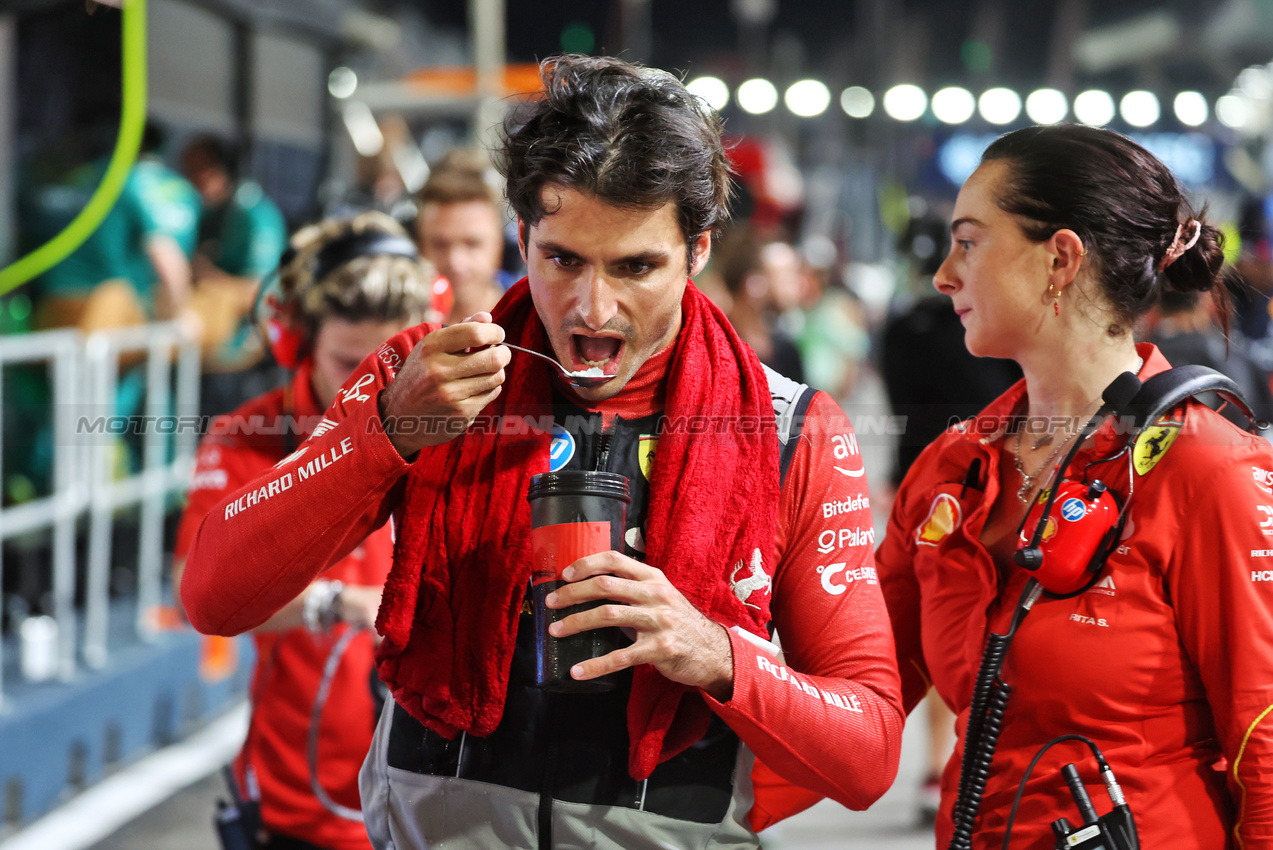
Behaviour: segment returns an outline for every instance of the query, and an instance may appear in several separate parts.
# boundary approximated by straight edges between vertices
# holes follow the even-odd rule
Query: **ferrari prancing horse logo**
[[[638,442],[638,460],[640,471],[647,481],[650,480],[652,468],[655,458],[659,437],[651,435],[640,435]]]
[[[1156,424],[1147,428],[1137,439],[1133,451],[1133,465],[1139,475],[1144,476],[1157,465],[1172,445],[1179,433],[1180,427],[1179,423],[1168,423],[1165,417]]]

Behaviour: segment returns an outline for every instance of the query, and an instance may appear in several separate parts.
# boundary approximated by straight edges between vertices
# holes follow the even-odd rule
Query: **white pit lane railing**
[[[75,522],[88,503],[88,488],[84,476],[84,452],[74,435],[76,403],[82,398],[83,336],[76,331],[51,331],[43,333],[0,338],[0,365],[48,362],[52,371],[54,450],[52,490],[50,495],[11,507],[0,508],[0,541],[22,534],[47,528],[52,528],[52,616],[58,625],[57,678],[64,681],[73,677],[75,669],[75,621],[74,610],[75,558]],[[0,656],[0,707],[3,703],[3,660]],[[4,411],[0,407],[0,429],[2,433]],[[0,471],[5,460],[0,455]]]
[[[68,329],[0,338],[0,365],[46,361],[51,363],[54,441],[52,494],[42,498],[0,510],[0,541],[27,532],[52,529],[52,616],[57,625],[58,647],[57,680],[73,679],[80,659],[86,668],[101,669],[108,661],[113,526],[119,510],[139,505],[140,522],[135,631],[142,641],[155,636],[154,612],[163,602],[163,530],[165,503],[170,494],[186,492],[199,436],[198,404],[200,363],[198,345],[176,322],[155,324],[83,335]],[[145,372],[145,407],[133,416],[118,414],[115,403],[125,356]],[[88,539],[82,655],[77,659],[76,568],[76,522],[88,512]],[[141,465],[137,472],[117,478],[118,431],[141,430]],[[0,706],[3,702],[3,664],[0,658]]]

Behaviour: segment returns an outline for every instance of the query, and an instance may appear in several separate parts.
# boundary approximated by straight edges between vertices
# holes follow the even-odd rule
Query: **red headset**
[[[290,370],[296,369],[310,353],[312,329],[306,326],[299,309],[303,288],[284,296],[279,283],[281,271],[296,259],[298,251],[290,245],[281,256],[278,268],[263,283],[257,301],[257,315],[265,330],[267,342],[276,362]],[[346,234],[333,240],[322,247],[312,261],[312,273],[308,279],[308,286],[316,285],[340,267],[361,257],[372,256],[400,257],[419,262],[420,257],[414,242],[404,237],[378,230],[366,230]],[[436,284],[433,289],[433,301],[439,300]]]
[[[1268,428],[1267,423],[1259,422],[1232,379],[1203,366],[1184,366],[1161,372],[1142,383],[1131,371],[1118,376],[1102,393],[1103,405],[1087,424],[1018,528],[1019,547],[1013,554],[1013,562],[1030,572],[1048,594],[1056,598],[1068,598],[1086,591],[1096,582],[1105,563],[1119,544],[1131,499],[1130,492],[1121,504],[1099,479],[1088,483],[1064,478],[1082,442],[1098,428],[1105,417],[1113,413],[1130,417],[1132,434],[1119,452],[1088,465],[1105,464],[1134,449],[1139,437],[1163,415],[1187,399],[1206,393],[1215,393],[1234,403],[1256,429]],[[1025,527],[1032,526],[1033,532],[1027,537]],[[1059,512],[1054,516],[1053,509],[1059,503]]]

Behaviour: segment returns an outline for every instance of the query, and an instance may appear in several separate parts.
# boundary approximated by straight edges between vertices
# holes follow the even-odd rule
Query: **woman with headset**
[[[275,850],[364,850],[371,847],[360,819],[357,777],[376,722],[370,684],[373,666],[373,626],[393,550],[387,526],[371,534],[361,545],[254,632],[258,661],[251,690],[253,719],[234,770],[240,796],[260,803],[261,828],[258,846]],[[272,351],[280,364],[294,370],[291,381],[214,420],[199,448],[194,479],[178,534],[173,589],[179,588],[181,569],[191,538],[207,510],[226,495],[293,453],[315,428],[352,371],[385,340],[407,326],[437,317],[430,308],[436,274],[421,260],[404,230],[387,215],[369,212],[350,220],[327,220],[294,234],[273,284],[262,299]],[[296,474],[339,475],[342,458],[324,457],[298,466]],[[306,534],[305,517],[298,517],[293,534]],[[331,679],[325,695],[318,695],[324,678]]]
[[[1084,427],[1102,407],[1102,392],[1125,371],[1145,379],[1170,367],[1155,347],[1133,341],[1132,325],[1167,291],[1223,293],[1221,235],[1190,205],[1169,169],[1137,144],[1105,129],[1069,125],[1021,129],[995,140],[959,194],[951,221],[952,250],[935,276],[935,287],[952,298],[972,354],[1016,360],[1026,377],[975,417],[948,429],[918,459],[901,485],[876,562],[893,623],[908,712],[931,686],[958,716],[960,742],[943,778],[937,846],[994,847],[1037,848],[1054,846],[1053,820],[1086,823],[1060,771],[1074,762],[1101,814],[1110,809],[1089,750],[1071,738],[1047,748],[1023,785],[1031,759],[1058,735],[1082,735],[1096,743],[1120,783],[1145,848],[1273,848],[1273,447],[1194,400],[1174,405],[1129,447],[1125,417]],[[973,711],[974,688],[989,635],[1011,636],[998,680],[1012,689],[1001,718]],[[1087,556],[1064,551],[1088,514],[1100,480],[1116,503],[1096,535],[1105,535],[1109,557],[1089,573]],[[968,735],[981,741],[1002,726],[992,758],[963,765]],[[1017,601],[1036,576],[1049,591],[1030,607]],[[1079,557],[1079,575],[1042,578]],[[1048,489],[1056,486],[1063,497],[1047,505]]]

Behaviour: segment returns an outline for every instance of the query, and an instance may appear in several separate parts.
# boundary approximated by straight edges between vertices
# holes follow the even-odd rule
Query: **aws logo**
[[[962,510],[958,500],[952,495],[942,492],[934,499],[927,516],[916,532],[916,541],[917,545],[936,546],[960,525],[962,520]]]
[[[838,465],[834,467],[837,471],[846,476],[854,478],[861,477],[866,472],[860,461],[860,453],[855,434],[836,435],[832,438],[834,446],[833,455],[838,462],[853,457],[858,457],[859,461],[855,468],[847,469]]]

